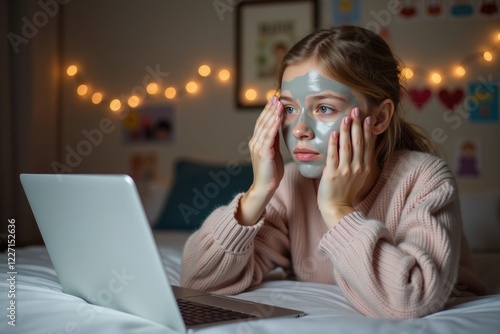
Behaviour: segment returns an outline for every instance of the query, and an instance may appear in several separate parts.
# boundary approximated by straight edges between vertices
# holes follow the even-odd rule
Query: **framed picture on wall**
[[[281,60],[288,50],[297,42],[317,28],[317,0],[275,0],[273,1],[240,1],[237,6],[236,27],[236,103],[239,108],[262,108],[270,97],[277,91],[277,74]]]

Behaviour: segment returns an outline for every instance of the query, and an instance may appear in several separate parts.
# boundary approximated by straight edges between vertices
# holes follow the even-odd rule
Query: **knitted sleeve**
[[[456,283],[460,253],[461,222],[455,184],[451,174],[444,162],[438,163],[433,162],[419,169],[416,181],[406,178],[401,171],[394,173],[385,192],[379,196],[385,196],[378,205],[388,210],[385,221],[371,220],[359,211],[346,216],[325,234],[320,243],[320,247],[330,258],[335,268],[335,279],[350,301],[364,314],[374,317],[406,318],[423,316],[437,311],[443,308]]]
[[[181,286],[223,294],[235,294],[260,283],[264,275],[277,266],[290,267],[289,250],[289,243],[286,227],[276,206],[270,203],[261,219],[256,225],[250,227],[239,225],[235,218],[240,199],[243,194],[238,194],[229,205],[216,209],[206,220],[200,229],[189,238],[184,248],[181,272]]]

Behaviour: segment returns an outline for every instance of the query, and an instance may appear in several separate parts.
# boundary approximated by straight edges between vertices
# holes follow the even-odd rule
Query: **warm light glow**
[[[128,100],[128,105],[133,108],[137,107],[139,105],[140,101],[138,97],[134,95],[132,96],[130,96]]]
[[[192,81],[191,81],[187,83],[185,88],[188,93],[196,93],[198,90],[198,84],[196,82]]]
[[[257,94],[256,90],[252,89],[247,89],[245,92],[245,98],[250,101],[256,100]]]
[[[121,108],[121,103],[119,99],[114,99],[110,102],[110,106],[109,104],[111,110],[117,112],[115,111],[119,111]]]
[[[278,95],[276,90],[270,90],[266,92],[266,100],[270,100],[272,97],[276,95],[277,97]]]
[[[173,99],[176,95],[176,89],[172,87],[167,87],[164,93],[164,94],[167,99]]]
[[[500,40],[500,33],[497,34],[497,39]]]
[[[83,96],[87,94],[88,90],[88,86],[84,84],[82,84],[78,86],[77,91],[78,95]]]
[[[489,62],[492,61],[493,57],[491,52],[487,51],[483,53],[483,58],[487,61]]]
[[[157,93],[159,88],[157,84],[155,83],[151,83],[147,85],[146,90],[149,93],[147,94],[153,95]]]
[[[462,77],[460,76],[464,76],[466,72],[464,67],[462,66],[457,66],[455,69],[455,73],[456,75]]]
[[[199,67],[198,72],[201,75],[199,76],[205,77],[209,76],[211,72],[211,68],[207,65],[203,65]]]
[[[103,97],[101,93],[97,92],[93,94],[91,99],[94,104],[99,104],[102,100]]]
[[[73,65],[70,65],[67,69],[67,74],[68,76],[72,76],[77,75],[75,74],[79,71],[78,70],[77,66]]]
[[[441,75],[435,72],[431,74],[431,78],[430,76],[432,82],[437,84],[441,82],[442,78]]]
[[[218,75],[220,80],[223,81],[227,81],[230,77],[230,72],[226,69],[224,69],[218,72],[220,73]]]
[[[411,79],[412,78],[414,74],[413,70],[407,67],[401,70],[403,71],[401,71],[402,75],[407,79]]]

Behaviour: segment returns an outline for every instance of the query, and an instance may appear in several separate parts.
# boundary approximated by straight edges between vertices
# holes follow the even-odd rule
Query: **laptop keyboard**
[[[235,311],[207,305],[200,304],[186,300],[181,299],[177,299],[177,302],[184,321],[187,326],[209,323],[226,321],[240,319],[248,319],[248,320],[257,318],[256,316]]]

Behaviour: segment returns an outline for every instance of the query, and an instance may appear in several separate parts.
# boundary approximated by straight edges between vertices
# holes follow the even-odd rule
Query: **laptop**
[[[223,296],[171,285],[133,180],[127,175],[20,174],[20,179],[43,238],[48,252],[64,292],[81,298],[90,303],[129,313],[158,323],[180,332],[185,332],[189,329],[236,321],[260,320],[266,318],[304,316],[304,312]]]

